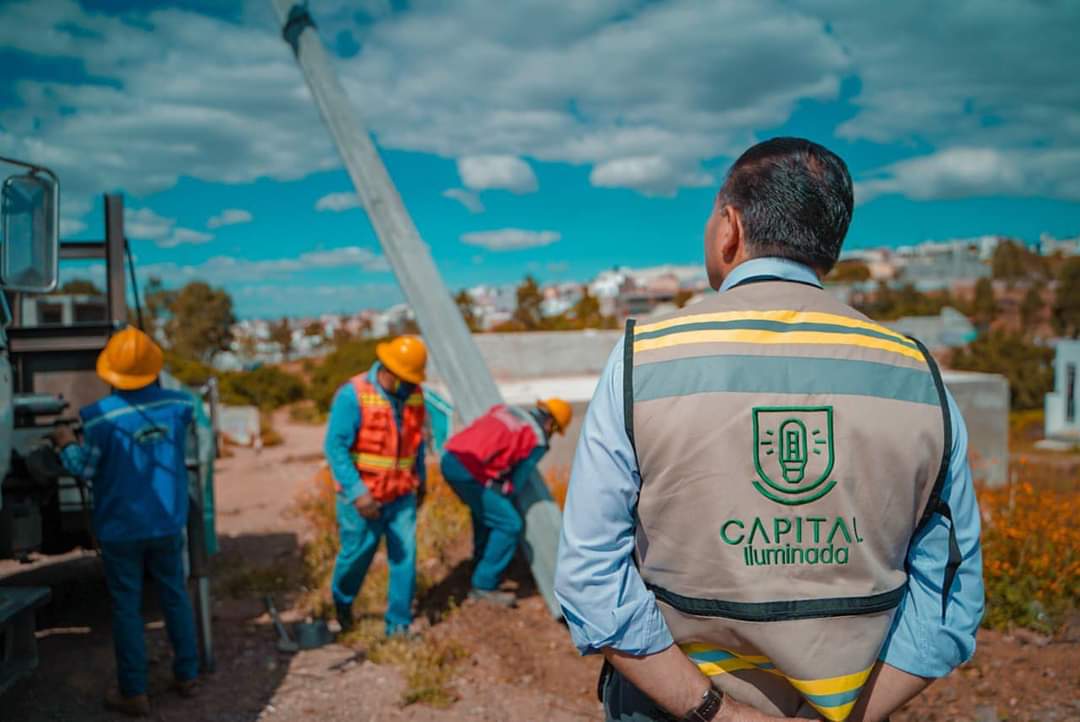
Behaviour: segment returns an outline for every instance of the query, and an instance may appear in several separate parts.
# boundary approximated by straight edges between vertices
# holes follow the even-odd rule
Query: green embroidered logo
[[[801,505],[820,499],[834,487],[836,482],[828,478],[834,466],[833,409],[830,405],[817,407],[754,407],[753,412],[753,428],[755,464],[759,479],[753,482],[755,488],[767,498],[785,505]]]

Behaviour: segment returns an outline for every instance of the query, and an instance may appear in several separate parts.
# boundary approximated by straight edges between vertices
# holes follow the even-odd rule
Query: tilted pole
[[[294,0],[270,0],[282,25],[284,37],[291,47],[322,117],[327,126],[394,273],[416,317],[420,330],[441,376],[445,379],[459,415],[466,424],[503,399],[468,329],[398,193],[369,134],[352,109],[306,7]],[[526,522],[523,543],[537,586],[554,616],[562,615],[552,592],[561,514],[539,474],[535,472],[529,483],[516,494],[515,501]]]

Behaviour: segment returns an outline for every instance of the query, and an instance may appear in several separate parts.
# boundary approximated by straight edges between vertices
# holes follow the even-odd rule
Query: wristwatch
[[[722,706],[724,699],[723,693],[710,686],[703,695],[700,704],[694,709],[690,711],[682,718],[682,722],[710,722],[716,717]]]

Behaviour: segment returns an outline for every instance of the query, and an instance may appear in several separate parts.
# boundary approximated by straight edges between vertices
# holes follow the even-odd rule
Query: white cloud
[[[140,265],[140,272],[148,277],[156,276],[166,280],[169,285],[181,285],[190,280],[201,279],[213,284],[244,283],[287,276],[314,270],[353,267],[372,272],[385,272],[390,270],[385,258],[366,248],[355,246],[347,246],[333,249],[313,251],[293,257],[253,260],[228,256],[216,256],[197,264],[184,265],[168,262]]]
[[[151,241],[160,248],[170,248],[185,244],[205,244],[215,237],[211,234],[192,229],[176,226],[177,219],[163,217],[150,208],[126,208],[125,213],[125,234],[130,238]]]
[[[253,216],[249,211],[241,209],[225,209],[220,213],[210,218],[207,222],[207,227],[213,229],[230,225],[249,223],[253,220]]]
[[[83,220],[65,217],[60,220],[60,234],[62,238],[68,238],[84,231],[88,226]]]
[[[492,3],[488,0],[413,4],[405,11],[379,0],[365,4],[365,23],[356,22],[355,7],[341,0],[326,0],[313,9],[326,38],[346,32],[360,52],[334,61],[343,85],[382,147],[435,153],[447,158],[500,157],[525,165],[521,158],[586,165],[600,185],[622,184],[656,195],[707,182],[701,162],[736,155],[766,129],[784,125],[800,102],[836,100],[844,77],[858,86],[854,116],[839,129],[844,137],[923,148],[987,147],[1009,152],[1080,149],[1080,83],[1074,82],[1075,28],[1080,22],[1080,3],[866,3],[855,0],[769,0],[723,3],[704,0]],[[293,179],[340,165],[267,3],[248,2],[239,24],[176,9],[135,12],[135,19],[84,10],[75,0],[15,1],[0,4],[0,47],[69,60],[106,84],[90,85],[22,78],[13,85],[16,103],[0,112],[0,152],[50,165],[61,174],[67,209],[89,207],[88,199],[108,187],[142,195],[172,187],[181,174],[212,182],[244,183],[258,178]],[[521,172],[505,180],[477,180],[468,188],[529,188]]]
[[[515,156],[505,155],[484,155],[459,158],[457,165],[458,171],[464,185],[471,190],[503,189],[519,193],[530,193],[538,190],[538,182],[530,165],[524,160]]]
[[[678,187],[699,187],[713,185],[717,182],[713,175],[691,168],[683,168],[678,166],[667,157],[656,155],[616,159],[597,165],[590,174],[590,181],[593,186],[632,188],[648,195],[671,195]]]
[[[1008,150],[974,147],[954,147],[932,154],[913,158],[889,165],[856,184],[856,199],[858,203],[865,203],[880,195],[901,194],[917,200],[958,198],[999,195],[1055,197],[1080,202],[1080,178],[1075,171],[1080,165],[1080,149],[1063,151],[1039,150]]]
[[[457,201],[472,213],[482,213],[484,210],[484,205],[477,194],[462,188],[452,188],[443,191],[443,196]]]
[[[342,212],[348,210],[361,207],[360,201],[357,195],[352,192],[336,192],[324,196],[318,199],[314,208],[318,211]]]
[[[549,230],[535,231],[513,228],[507,228],[498,230],[467,233],[461,236],[462,243],[485,248],[491,251],[503,251],[516,250],[549,245],[559,241],[562,235],[558,232]]]
[[[132,238],[156,241],[164,238],[169,235],[176,223],[176,219],[163,217],[150,208],[135,208],[127,207],[125,211],[124,225],[125,229],[125,235]]]
[[[199,245],[204,244],[212,240],[215,237],[211,234],[196,230],[185,228],[176,228],[169,236],[155,243],[160,247],[165,248],[171,248],[179,245],[188,244]]]

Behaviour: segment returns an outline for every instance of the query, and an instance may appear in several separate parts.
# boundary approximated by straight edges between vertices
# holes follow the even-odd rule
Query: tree
[[[474,310],[472,297],[466,290],[462,289],[455,295],[454,300],[460,313],[468,328],[472,332],[480,331],[480,325]]]
[[[324,326],[318,321],[311,321],[304,326],[304,335],[308,337],[324,337]]]
[[[994,296],[993,283],[989,278],[981,278],[976,282],[972,309],[975,322],[983,328],[988,328],[996,314],[996,301]]]
[[[283,357],[287,360],[292,350],[292,331],[288,318],[283,317],[280,321],[270,324],[269,332],[271,341],[276,342],[282,353]]]
[[[591,295],[587,286],[582,286],[582,296],[572,309],[572,313],[577,322],[579,328],[602,328],[605,324],[605,318],[601,312],[600,307],[599,300]]]
[[[53,292],[54,295],[78,295],[103,296],[104,292],[99,288],[91,280],[78,278],[66,281],[63,285]]]
[[[1026,293],[1021,303],[1020,310],[1022,324],[1026,330],[1030,331],[1031,327],[1038,323],[1040,315],[1045,305],[1045,303],[1041,293],[1037,287],[1030,287]]]
[[[689,300],[695,295],[690,289],[680,288],[673,298],[673,303],[679,308],[684,308]]]
[[[958,369],[1003,374],[1010,384],[1012,409],[1019,410],[1043,408],[1045,394],[1053,389],[1053,350],[1031,343],[1019,335],[997,332],[992,332],[979,338],[967,346],[956,351],[951,361],[951,367]]]
[[[1072,338],[1080,337],[1080,257],[1073,257],[1068,259],[1062,266],[1059,273],[1059,283],[1053,305],[1052,317],[1055,330],[1059,333]]]
[[[152,329],[159,319],[163,319],[165,336],[169,345],[175,353],[183,357],[208,363],[215,352],[228,349],[233,338],[232,327],[236,321],[233,311],[232,299],[225,290],[213,288],[204,282],[198,281],[190,282],[178,291],[165,289],[157,279],[151,279],[146,295],[148,312]]]
[[[526,330],[535,330],[540,329],[543,323],[543,318],[540,308],[543,301],[543,297],[536,279],[531,276],[526,276],[522,283],[517,289],[516,295],[517,305],[513,315],[513,320],[518,322]]]
[[[1010,289],[1017,281],[1028,280],[1044,280],[1047,276],[1047,267],[1045,259],[1033,252],[1021,242],[1007,239],[1001,241],[995,248],[992,259],[992,274],[994,279],[1005,281]]]
[[[834,283],[854,283],[865,282],[871,278],[871,273],[869,268],[866,263],[858,260],[845,260],[837,263],[831,272],[827,276],[826,281]]]

